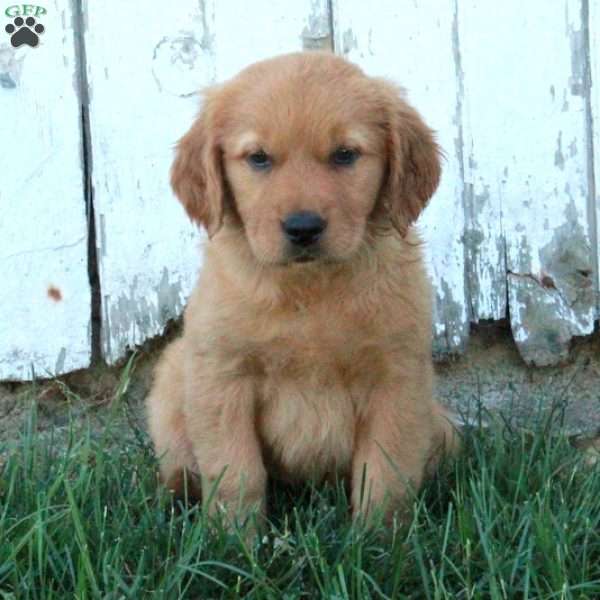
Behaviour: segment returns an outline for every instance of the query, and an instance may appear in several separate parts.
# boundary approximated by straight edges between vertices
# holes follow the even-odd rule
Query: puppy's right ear
[[[171,171],[171,185],[176,195],[193,221],[204,226],[210,238],[221,228],[223,217],[225,187],[223,179],[221,150],[217,143],[211,100],[207,98],[203,110],[191,128],[177,144],[176,155]]]
[[[381,81],[381,89],[387,105],[388,155],[388,181],[385,190],[385,202],[392,225],[404,238],[410,225],[415,221],[437,189],[441,174],[440,156],[441,151],[436,142],[434,133],[423,121],[418,112],[406,102],[402,93],[391,84]]]

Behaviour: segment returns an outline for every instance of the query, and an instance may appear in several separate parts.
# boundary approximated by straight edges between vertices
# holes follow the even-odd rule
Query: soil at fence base
[[[437,393],[440,400],[462,414],[476,419],[479,410],[501,411],[516,423],[524,423],[544,415],[553,408],[564,414],[564,425],[569,433],[592,433],[600,429],[600,334],[575,342],[568,362],[558,367],[534,368],[525,365],[517,352],[505,323],[478,326],[472,333],[465,355],[449,358],[436,364],[437,378]],[[60,431],[89,419],[93,427],[104,428],[107,415],[115,413],[113,402],[124,366],[112,368],[97,366],[92,369],[75,373],[60,379],[28,384],[0,384],[0,442],[16,439],[27,419],[33,401],[37,407],[37,428],[42,431]],[[119,416],[124,431],[136,426],[144,430],[143,400],[150,384],[153,366],[167,341],[160,338],[149,343],[137,355],[133,374],[124,399],[128,404],[127,418]],[[167,340],[178,334],[176,326],[167,336]]]

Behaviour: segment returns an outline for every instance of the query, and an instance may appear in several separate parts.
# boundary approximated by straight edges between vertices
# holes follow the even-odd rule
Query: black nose
[[[313,212],[301,211],[289,215],[281,224],[287,238],[295,245],[303,247],[309,246],[318,241],[326,227],[327,222],[317,214]]]

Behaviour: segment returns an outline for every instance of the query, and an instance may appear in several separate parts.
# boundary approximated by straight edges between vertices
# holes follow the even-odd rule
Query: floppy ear
[[[192,220],[204,226],[210,238],[218,231],[222,224],[225,188],[222,171],[221,152],[216,140],[216,134],[210,101],[208,97],[204,108],[192,127],[177,144],[176,155],[171,171],[171,186]]]
[[[388,104],[388,179],[384,192],[384,204],[394,227],[402,236],[406,235],[408,228],[418,217],[438,187],[441,173],[440,158],[441,152],[435,140],[433,131],[427,127],[417,112],[403,100],[398,90],[387,84]]]

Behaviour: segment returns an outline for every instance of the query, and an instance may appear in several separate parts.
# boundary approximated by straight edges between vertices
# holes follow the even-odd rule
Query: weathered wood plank
[[[588,158],[591,162],[591,186],[588,205],[588,219],[590,223],[590,234],[592,238],[592,247],[596,249],[595,259],[596,297],[596,318],[600,320],[600,182],[600,0],[589,0],[587,40],[588,52],[586,57],[589,69],[589,85],[590,91],[588,113]]]
[[[102,344],[104,356],[110,364],[122,357],[126,350],[161,332],[168,319],[179,315],[192,285],[199,260],[197,255],[198,235],[177,205],[168,187],[168,174],[174,144],[191,122],[197,109],[196,91],[214,80],[211,40],[204,15],[193,1],[179,2],[178,10],[169,14],[169,18],[144,18],[143,26],[139,25],[140,15],[157,15],[165,10],[159,3],[138,0],[120,4],[118,18],[100,2],[84,2],[84,26],[90,101],[91,164],[102,302]]]
[[[506,317],[507,299],[506,264],[504,238],[502,226],[500,197],[490,187],[490,183],[484,178],[484,173],[495,165],[495,157],[480,151],[478,132],[481,120],[493,124],[493,114],[496,107],[495,103],[482,104],[472,88],[471,81],[485,75],[485,69],[479,62],[479,48],[477,44],[482,42],[483,37],[477,30],[479,24],[471,8],[476,6],[476,2],[455,2],[454,29],[454,46],[460,92],[460,116],[463,134],[461,155],[463,168],[464,186],[463,204],[465,215],[464,241],[468,311],[471,321],[476,323],[482,320],[498,320]],[[488,52],[498,52],[501,56],[503,47],[510,42],[510,38],[498,38],[493,47],[488,48]],[[481,19],[485,17],[485,8],[480,4]],[[488,159],[490,164],[478,164]],[[487,47],[490,42],[483,40]]]
[[[465,99],[465,147],[473,190],[473,207],[477,210],[479,195],[489,209],[485,214],[485,230],[490,231],[498,247],[477,268],[479,287],[503,294],[501,275],[503,260],[500,234],[504,235],[510,318],[514,337],[524,360],[541,366],[565,359],[571,337],[592,332],[594,309],[590,231],[587,215],[588,187],[584,70],[585,54],[581,1],[574,0],[551,3],[542,0],[531,0],[527,3],[512,0],[493,4],[472,1],[459,4],[458,21]],[[499,301],[490,316],[498,318]]]
[[[454,351],[462,347],[468,334],[468,318],[466,307],[464,276],[464,253],[462,241],[464,222],[462,171],[462,134],[460,120],[460,82],[455,61],[454,4],[452,0],[429,0],[411,3],[400,3],[390,0],[373,5],[363,2],[334,2],[333,16],[336,51],[360,65],[370,74],[390,78],[407,89],[408,100],[421,112],[427,123],[437,131],[439,141],[446,155],[441,186],[420,221],[426,243],[426,250],[436,293],[434,328],[437,351]]]
[[[198,89],[232,75],[244,66],[267,56],[308,46],[328,47],[327,1],[276,2],[261,0],[243,4],[232,0],[181,1],[168,18],[144,18],[141,27],[140,15],[164,14],[164,4],[154,0],[132,0],[119,6],[118,18],[100,2],[86,2],[87,19],[85,34],[90,85],[90,115],[94,193],[103,307],[103,353],[111,364],[123,356],[127,349],[162,331],[168,319],[179,315],[195,280],[199,261],[197,245],[200,238],[174,199],[168,185],[168,175],[174,144],[190,125],[198,108]]]
[[[244,3],[233,0],[214,0],[214,25],[213,36],[215,43],[215,67],[217,80],[222,81],[234,75],[244,67],[252,63],[278,54],[306,49],[317,49],[328,50],[332,48],[327,0],[298,0],[291,2],[284,0],[260,0]]]
[[[27,380],[33,376],[48,377],[88,366],[90,359],[90,291],[87,272],[87,232],[82,172],[78,66],[75,56],[72,3],[65,0],[57,0],[46,5],[47,13],[33,17],[46,28],[37,47],[25,45],[13,48],[3,28],[13,20],[3,14],[0,47],[0,179],[0,317],[0,380]]]

